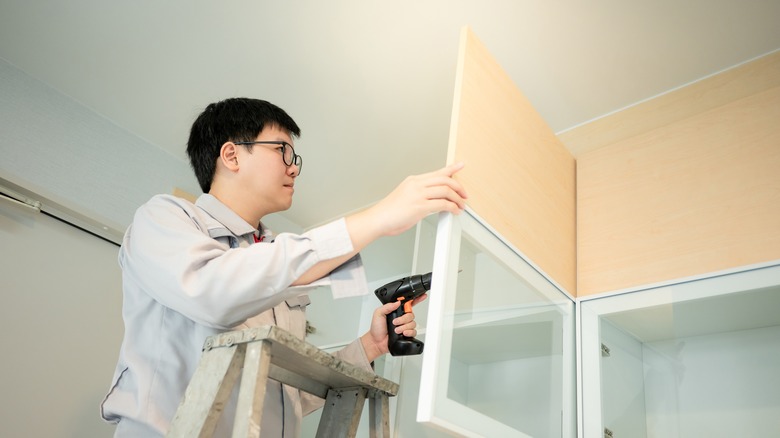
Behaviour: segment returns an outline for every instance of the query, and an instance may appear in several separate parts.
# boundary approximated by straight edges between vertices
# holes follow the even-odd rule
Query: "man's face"
[[[240,173],[242,186],[246,188],[248,197],[247,201],[255,204],[264,211],[263,215],[286,210],[291,207],[294,190],[294,183],[300,169],[294,164],[288,167],[284,162],[282,152],[283,145],[277,144],[253,144],[250,151],[244,146],[238,146],[238,157],[241,164]],[[254,141],[284,141],[293,146],[293,142],[288,132],[274,125],[265,127]]]

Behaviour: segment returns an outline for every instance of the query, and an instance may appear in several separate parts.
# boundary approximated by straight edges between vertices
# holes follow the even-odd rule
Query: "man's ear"
[[[223,144],[220,150],[220,161],[228,170],[233,171],[237,171],[239,167],[238,164],[238,154],[237,147],[239,147],[230,141]]]

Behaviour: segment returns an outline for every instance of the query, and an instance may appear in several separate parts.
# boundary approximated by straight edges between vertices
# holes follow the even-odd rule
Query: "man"
[[[358,252],[377,238],[401,233],[429,214],[442,211],[457,213],[464,208],[465,191],[451,176],[463,166],[453,165],[425,175],[409,177],[384,199],[368,209],[298,235],[283,233],[275,236],[261,224],[264,216],[291,207],[295,182],[302,169],[302,158],[294,152],[293,140],[301,131],[288,113],[270,103],[257,99],[233,98],[209,105],[193,124],[186,151],[204,194],[193,204],[172,196],[158,195],[139,208],[124,238],[118,259],[123,271],[125,335],[111,388],[102,405],[102,417],[117,424],[116,437],[151,437],[164,435],[199,361],[204,338],[225,331],[274,324],[303,338],[305,334],[305,308],[309,303],[307,291],[327,283],[337,293],[350,290],[364,292],[367,284]],[[264,436],[299,436],[301,416],[322,405],[323,401],[269,379],[261,426]],[[391,303],[376,309],[368,332],[336,354],[339,358],[370,370],[372,360],[388,352],[386,318],[400,303]],[[416,331],[412,313],[394,320],[396,332],[414,337]],[[233,413],[234,403],[226,407],[216,436],[228,435]]]

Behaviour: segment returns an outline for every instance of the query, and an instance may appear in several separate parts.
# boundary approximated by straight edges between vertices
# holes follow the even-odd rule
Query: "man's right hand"
[[[365,210],[347,217],[347,224],[354,246],[361,248],[379,237],[397,235],[411,228],[428,215],[440,212],[460,213],[465,207],[466,192],[460,183],[452,177],[465,166],[461,162],[425,174],[409,176],[388,195],[379,202]]]

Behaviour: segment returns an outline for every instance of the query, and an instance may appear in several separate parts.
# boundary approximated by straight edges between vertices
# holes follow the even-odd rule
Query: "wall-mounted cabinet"
[[[774,436],[780,427],[780,341],[780,263],[768,264],[613,295],[573,299],[562,291],[503,239],[469,210],[458,216],[446,215],[423,222],[418,230],[417,272],[434,270],[428,313],[420,316],[426,331],[419,337],[427,343],[423,356],[403,358],[403,371],[393,377],[401,381],[395,426],[396,436],[543,437],[691,437]],[[409,425],[415,414],[422,425]]]
[[[614,146],[608,158],[597,151],[586,157],[575,188],[575,161],[471,33],[463,31],[448,161],[466,161],[466,168],[457,176],[470,191],[469,210],[458,216],[443,214],[435,226],[427,220],[418,230],[415,272],[434,271],[424,339],[427,345],[423,358],[404,358],[396,424],[397,436],[640,437],[733,436],[773,436],[780,430],[780,381],[775,375],[780,368],[780,228],[780,173],[775,170],[780,156],[776,118],[780,94],[772,90],[754,98],[742,96],[738,104],[709,109],[665,131],[661,126],[627,146]],[[662,140],[682,131],[690,141],[713,120],[732,119],[740,114],[749,115],[729,125],[747,127],[754,157],[735,156],[740,146],[708,134],[708,144],[688,147],[689,157]],[[739,185],[708,184],[728,164]],[[631,224],[612,217],[600,223],[600,214],[623,209]],[[409,432],[408,423],[412,414],[431,428]],[[590,252],[591,246],[614,247],[614,251]],[[628,172],[621,158],[643,171]],[[412,389],[420,381],[419,399]],[[685,263],[683,271],[669,264]],[[769,67],[780,65],[778,55]]]
[[[683,437],[696,436],[719,437],[770,437],[780,433],[780,313],[780,264],[604,298],[581,301],[582,377],[583,437],[646,437]]]

